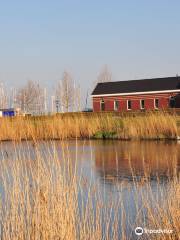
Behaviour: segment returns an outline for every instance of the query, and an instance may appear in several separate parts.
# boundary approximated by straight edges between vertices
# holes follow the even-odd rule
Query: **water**
[[[126,232],[133,239],[137,239],[133,231],[136,226],[137,210],[136,202],[141,209],[142,199],[142,193],[145,193],[147,198],[151,199],[153,194],[153,201],[149,204],[153,205],[155,200],[162,201],[168,197],[169,185],[174,176],[179,173],[180,165],[180,146],[178,142],[164,142],[144,141],[140,142],[122,141],[103,141],[99,140],[91,141],[69,141],[39,142],[37,146],[30,142],[25,142],[14,144],[10,142],[1,143],[0,148],[0,164],[3,160],[10,169],[14,162],[23,157],[25,165],[36,164],[37,150],[45,158],[55,153],[58,157],[60,162],[64,158],[69,159],[70,164],[75,173],[79,178],[79,185],[86,183],[86,188],[80,191],[79,197],[80,209],[82,201],[86,202],[89,190],[92,186],[96,186],[104,206],[108,206],[111,202],[115,207],[121,197],[126,215],[126,222],[125,226]],[[122,209],[117,209],[111,208],[105,213],[109,215],[111,224],[110,234],[113,234],[113,220],[117,211],[119,222],[119,236],[121,236],[121,225]],[[3,185],[0,183],[0,190],[2,198],[5,193],[3,193]],[[147,190],[147,184],[150,184],[152,191],[150,194]],[[94,210],[96,210],[96,198],[93,201]],[[142,207],[141,212],[143,216],[147,215]],[[134,183],[139,183],[138,192]],[[104,214],[102,210],[102,219]],[[102,221],[102,224],[107,224]]]

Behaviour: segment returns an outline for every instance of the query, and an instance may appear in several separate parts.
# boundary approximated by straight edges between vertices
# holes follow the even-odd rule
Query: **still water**
[[[126,215],[126,222],[125,227],[127,236],[131,236],[132,240],[137,238],[133,231],[137,227],[136,223],[138,208],[141,208],[141,193],[144,192],[148,200],[148,195],[146,183],[142,184],[144,178],[148,179],[148,183],[151,187],[151,195],[154,194],[154,199],[158,201],[162,201],[168,197],[169,181],[173,180],[174,175],[178,175],[180,168],[180,146],[178,142],[174,142],[134,141],[104,141],[100,140],[84,141],[79,140],[77,141],[69,141],[39,142],[35,148],[33,142],[25,142],[14,144],[10,142],[5,142],[0,144],[0,165],[2,160],[11,168],[13,161],[17,161],[18,156],[24,159],[29,164],[34,163],[36,159],[36,152],[37,148],[41,155],[45,158],[55,152],[60,162],[64,157],[69,160],[72,169],[76,169],[76,175],[79,176],[79,183],[86,183],[87,189],[80,191],[79,198],[86,201],[88,193],[88,188],[95,185],[100,193],[103,203],[107,205],[113,202],[115,206],[121,196],[123,203],[123,208]],[[110,214],[112,218],[116,211],[119,211],[119,214],[122,218],[122,211],[119,209],[112,209]],[[0,192],[3,199],[3,187],[0,182]],[[119,219],[119,233],[121,237],[121,219]],[[138,190],[134,184],[136,182],[141,184]],[[113,232],[113,219],[112,220],[110,232]],[[94,201],[94,209],[96,204]],[[0,178],[2,173],[1,171]]]

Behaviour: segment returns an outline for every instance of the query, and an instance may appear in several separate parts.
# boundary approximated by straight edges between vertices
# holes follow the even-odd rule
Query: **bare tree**
[[[79,111],[81,111],[81,89],[79,83],[74,89],[74,110]]]
[[[52,96],[51,97],[51,111],[54,112],[55,107],[54,107],[56,103],[56,110],[61,110],[61,112],[64,112],[62,104],[62,83],[63,82],[59,81],[56,87],[55,92],[55,97],[54,95]]]
[[[62,79],[58,84],[57,88],[56,89],[56,101],[59,101],[61,106],[61,111],[63,111],[67,112],[73,107],[74,93],[74,86],[72,78],[70,74],[66,71],[64,71],[62,78]]]
[[[112,80],[112,74],[107,65],[105,65],[102,70],[98,76],[96,83],[107,82],[111,82]]]
[[[15,108],[16,106],[16,88],[12,87],[11,87],[9,92],[8,101],[9,102],[8,106],[11,108]]]
[[[44,98],[43,91],[39,84],[36,83],[32,81],[28,81],[26,85],[18,90],[16,100],[17,104],[24,112],[33,113],[39,113],[42,111],[44,102]]]

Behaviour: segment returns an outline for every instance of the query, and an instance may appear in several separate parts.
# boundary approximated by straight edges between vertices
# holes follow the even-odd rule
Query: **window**
[[[127,109],[130,110],[132,109],[131,102],[131,100],[127,100]]]
[[[118,111],[119,107],[119,102],[120,101],[116,100],[114,102],[114,110],[117,111]]]
[[[105,111],[105,103],[103,98],[100,103],[100,109],[101,111]]]
[[[145,100],[141,99],[143,100],[140,100],[140,107],[141,109],[145,109]]]
[[[155,109],[158,109],[159,107],[159,99],[155,99],[154,101],[154,105]]]
[[[175,97],[170,97],[169,102],[169,107],[174,108],[175,108],[175,104],[176,106],[175,102],[176,103],[175,101]]]

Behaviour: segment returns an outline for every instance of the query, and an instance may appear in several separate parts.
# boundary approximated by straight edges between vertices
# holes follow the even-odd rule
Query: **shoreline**
[[[87,138],[68,138],[64,139],[60,138],[48,138],[36,139],[36,141],[32,138],[27,139],[23,138],[19,139],[1,139],[0,141],[1,143],[6,142],[21,142],[30,141],[35,142],[46,141],[74,141],[78,140],[79,141],[83,141],[87,140],[88,141],[92,140],[96,141],[100,140],[105,141],[136,141],[140,142],[145,141],[155,141],[160,142],[165,141],[180,142],[180,137],[178,136],[177,138],[173,137],[171,138],[167,137],[161,138],[157,137],[151,138],[97,138],[93,137]]]

